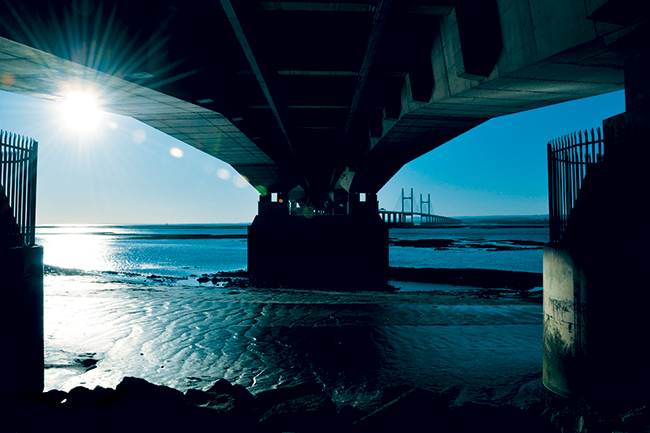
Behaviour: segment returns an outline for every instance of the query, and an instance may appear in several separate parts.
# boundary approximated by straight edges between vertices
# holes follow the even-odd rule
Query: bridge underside
[[[595,0],[563,2],[561,8],[548,1],[524,2],[497,0],[480,2],[411,0],[407,1],[283,2],[245,1],[113,1],[9,0],[0,5],[0,89],[62,101],[71,86],[95,91],[102,98],[102,109],[135,118],[231,164],[260,191],[288,193],[288,197],[320,212],[333,213],[335,203],[347,200],[347,193],[375,193],[406,163],[493,117],[621,89],[624,85],[623,60],[646,44],[648,7],[641,2]]]
[[[297,218],[327,215],[366,219],[369,228],[377,218],[376,192],[406,163],[491,118],[625,88],[624,63],[627,57],[646,49],[650,38],[649,5],[633,0],[576,0],[563,2],[496,0],[484,1],[370,0],[283,2],[212,0],[152,0],[99,2],[91,0],[7,0],[0,4],[0,89],[60,101],[72,90],[95,92],[104,110],[133,117],[234,166],[260,193],[260,214],[254,225],[281,224],[276,214],[298,226]],[[256,258],[276,255],[278,243],[252,241],[249,253]],[[370,198],[357,216],[361,192]],[[337,255],[337,248],[324,246],[324,256]],[[381,255],[374,267],[384,269],[388,264]],[[277,274],[289,274],[280,266],[276,266]],[[271,195],[281,198],[271,203]]]

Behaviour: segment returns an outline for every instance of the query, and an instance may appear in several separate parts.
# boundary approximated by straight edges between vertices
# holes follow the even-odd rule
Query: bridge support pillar
[[[248,230],[248,270],[252,277],[273,283],[303,287],[313,287],[335,289],[339,288],[357,290],[375,287],[386,282],[388,278],[388,229],[377,213],[377,205],[370,203],[355,203],[353,208],[357,211],[347,215],[315,215],[310,218],[266,211],[260,206],[260,212]]]
[[[647,265],[632,241],[611,242],[604,237],[590,245],[591,249],[583,248],[576,249],[547,246],[544,250],[544,319],[543,382],[547,388],[559,394],[588,398],[606,405],[632,403],[640,397],[647,399],[647,391],[650,386],[650,316],[647,311],[650,299],[647,287]]]
[[[586,397],[609,406],[639,403],[639,399],[647,403],[650,386],[650,292],[648,288],[646,245],[650,244],[650,230],[644,220],[650,188],[650,176],[647,169],[650,153],[647,143],[650,138],[650,83],[647,79],[650,69],[650,51],[626,60],[626,112],[604,121],[606,149],[601,174],[595,177],[587,176],[579,194],[580,210],[572,213],[569,221],[580,239],[572,244],[546,247],[544,251],[544,337],[543,382],[550,389],[559,394]],[[614,212],[617,216],[618,223],[606,217]]]
[[[44,385],[44,359],[43,312],[43,248],[38,246],[3,249],[1,253],[0,272],[2,279],[4,310],[0,315],[0,328],[3,334],[2,343],[6,351],[0,359],[0,370],[5,372],[0,394],[0,405],[14,402],[28,396],[41,393]]]

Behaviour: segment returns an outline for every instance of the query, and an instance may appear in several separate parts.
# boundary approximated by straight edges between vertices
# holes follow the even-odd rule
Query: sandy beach
[[[458,402],[475,401],[502,403],[525,399],[538,388],[541,375],[542,309],[538,302],[499,292],[483,292],[475,288],[421,283],[391,282],[396,287],[404,286],[404,292],[338,292],[280,289],[158,288],[104,283],[74,276],[58,276],[56,286],[46,286],[45,308],[46,364],[46,390],[57,389],[67,391],[75,387],[114,387],[126,376],[138,377],[183,391],[190,389],[204,389],[221,377],[244,386],[253,394],[278,387],[319,382],[336,403],[367,407],[375,405],[383,387],[399,385],[416,386],[434,391],[458,389]]]

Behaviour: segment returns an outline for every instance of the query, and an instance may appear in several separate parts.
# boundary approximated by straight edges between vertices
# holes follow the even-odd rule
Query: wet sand
[[[352,292],[275,289],[195,287],[166,288],[99,282],[72,275],[46,278],[45,315],[46,354],[46,390],[59,389],[66,391],[80,385],[87,387],[114,387],[126,376],[142,377],[150,382],[182,390],[205,389],[221,377],[244,386],[253,394],[277,387],[319,382],[336,404],[352,404],[361,408],[375,406],[384,387],[399,385],[410,385],[434,391],[457,390],[457,404],[467,401],[500,403],[530,400],[541,392],[542,308],[536,301],[516,296],[511,292],[493,292],[465,287],[426,284],[416,291]]]

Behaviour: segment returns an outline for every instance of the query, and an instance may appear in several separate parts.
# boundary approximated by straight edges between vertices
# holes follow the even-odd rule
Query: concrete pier
[[[585,339],[586,329],[586,278],[584,271],[567,248],[547,246],[544,250],[543,284],[544,288],[543,304],[544,316],[543,377],[543,382],[548,389],[561,395],[568,395],[578,393],[585,389],[587,371],[583,367],[586,357],[586,343]]]
[[[3,333],[3,354],[0,358],[0,370],[5,373],[0,393],[0,404],[16,400],[31,395],[42,392],[44,385],[44,356],[43,311],[43,250],[41,246],[24,247],[5,249],[1,252],[0,271],[3,281],[4,310],[1,315],[0,325]]]
[[[290,215],[286,204],[260,201],[260,212],[248,230],[248,270],[254,278],[276,283],[305,287],[364,289],[385,283],[388,277],[388,228],[381,220],[374,204],[374,211],[364,212],[364,203],[353,204],[350,215]],[[372,203],[365,207],[372,208]]]
[[[561,395],[587,398],[610,405],[640,400],[646,401],[650,382],[650,316],[647,311],[650,299],[645,276],[647,272],[637,249],[630,249],[632,242],[621,242],[618,246],[603,239],[600,247],[586,250],[547,246],[544,250],[544,320],[543,383],[549,389]]]
[[[645,220],[650,184],[647,167],[650,155],[647,143],[650,136],[650,84],[646,78],[650,67],[650,50],[626,59],[626,112],[604,121],[606,151],[601,169],[594,172],[595,177],[588,176],[569,217],[575,239],[571,242],[546,247],[544,251],[544,362],[543,381],[548,388],[559,394],[586,397],[611,405],[640,400],[647,403],[650,386],[650,294],[647,281],[647,246],[650,242],[650,231]],[[608,217],[615,214],[621,223],[617,225]]]

